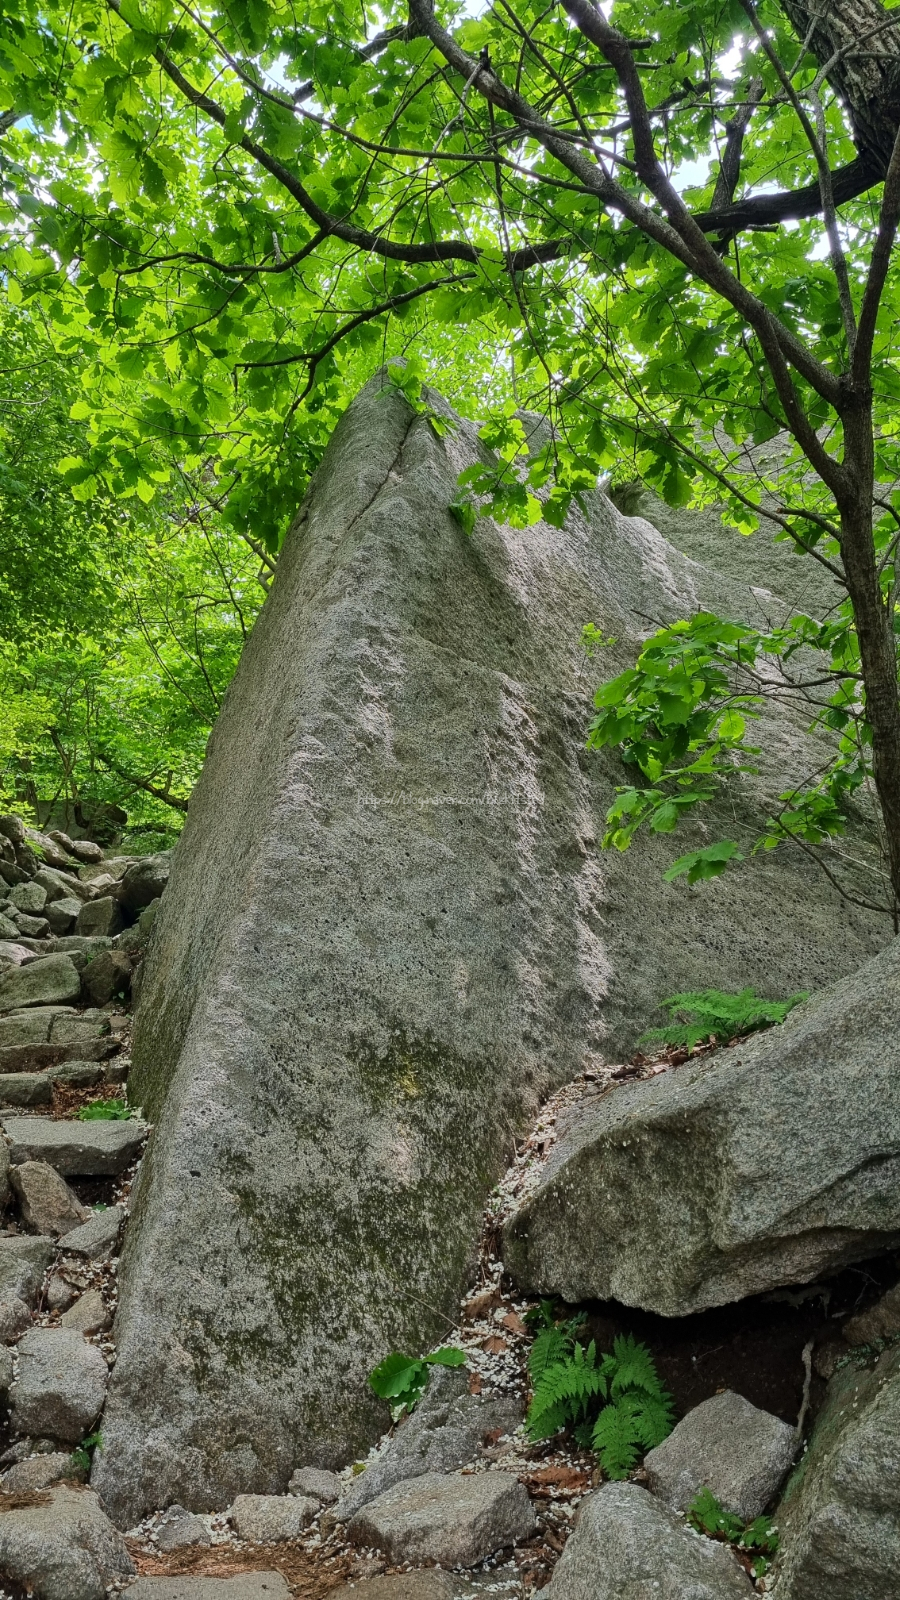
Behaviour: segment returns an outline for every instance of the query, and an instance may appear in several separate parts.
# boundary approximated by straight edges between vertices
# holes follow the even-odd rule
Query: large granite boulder
[[[660,881],[673,844],[658,838],[623,857],[597,853],[604,814],[624,773],[615,756],[584,753],[593,679],[630,663],[645,616],[674,618],[705,604],[758,616],[734,535],[727,578],[682,556],[647,522],[623,517],[599,493],[560,530],[541,523],[520,531],[480,521],[468,537],[450,514],[459,471],[489,452],[436,394],[428,402],[452,424],[440,437],[397,391],[373,381],[344,415],[280,556],[277,574],[218,719],[157,918],[139,1003],[129,1094],[158,1126],[144,1164],[123,1259],[117,1361],[94,1476],[120,1519],[173,1499],[193,1510],[224,1508],[238,1492],[283,1493],[294,1464],[340,1465],[380,1434],[387,1418],[364,1376],[391,1348],[422,1349],[441,1337],[460,1290],[486,1194],[541,1096],[599,1058],[630,1046],[660,998],[686,986],[742,987],[780,994],[854,968],[888,937],[878,917],[844,905],[798,849],[764,857],[701,894]],[[822,752],[782,710],[761,727],[772,761],[710,823],[725,836],[749,839],[791,774],[816,768]],[[591,620],[618,640],[599,667],[585,662],[580,631]],[[708,840],[697,823],[682,848]]]
[[[807,1451],[788,1484],[776,1517],[782,1541],[774,1589],[776,1600],[884,1600],[895,1600],[900,1591],[900,1347],[885,1352],[871,1369],[861,1370],[852,1363],[838,1370],[830,1384]]]
[[[900,1019],[900,941],[895,941],[861,968],[796,1008],[782,1026],[653,1078],[626,1085],[571,1112],[540,1174],[504,1229],[504,1260],[520,1286],[575,1302],[596,1296],[676,1317],[783,1285],[804,1281],[900,1243],[900,1084],[895,1055]]]

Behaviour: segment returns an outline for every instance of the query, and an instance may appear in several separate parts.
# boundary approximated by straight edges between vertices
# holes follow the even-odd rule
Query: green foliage
[[[644,1452],[662,1441],[672,1429],[674,1419],[671,1398],[661,1385],[649,1350],[630,1336],[616,1336],[612,1353],[598,1357],[594,1341],[585,1348],[574,1336],[583,1318],[553,1326],[550,1317],[550,1302],[541,1303],[542,1331],[537,1335],[529,1354],[529,1372],[534,1390],[525,1423],[532,1440],[548,1439],[565,1427],[572,1427],[579,1442],[595,1450],[606,1475],[613,1479],[627,1478]]]
[[[754,1555],[752,1565],[754,1578],[762,1577],[769,1568],[771,1558],[776,1554],[779,1546],[778,1531],[770,1517],[764,1514],[747,1524],[740,1518],[724,1510],[709,1488],[703,1487],[688,1510],[688,1520],[696,1529],[710,1537],[738,1546]]]
[[[86,1436],[72,1452],[71,1458],[73,1467],[79,1471],[90,1472],[94,1452],[103,1448],[102,1434],[98,1430]]]
[[[444,1347],[421,1358],[406,1356],[397,1351],[391,1352],[369,1375],[369,1384],[377,1396],[391,1402],[391,1417],[394,1422],[405,1412],[414,1410],[427,1386],[432,1366],[458,1367],[466,1363],[465,1351],[452,1347]]]
[[[783,1021],[793,1007],[808,997],[806,992],[799,992],[782,1001],[767,1000],[757,995],[751,986],[737,993],[727,993],[713,989],[699,992],[677,994],[661,1002],[661,1007],[669,1011],[672,1020],[665,1027],[649,1030],[642,1035],[640,1042],[650,1042],[692,1049],[699,1043],[712,1040],[720,1044]]]
[[[128,1120],[132,1114],[131,1110],[123,1099],[116,1098],[97,1100],[82,1105],[77,1112],[77,1119],[81,1121],[104,1120]]]

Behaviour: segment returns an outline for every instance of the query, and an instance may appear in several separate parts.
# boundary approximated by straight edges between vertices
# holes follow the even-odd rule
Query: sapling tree
[[[494,396],[488,433],[501,465],[462,484],[456,510],[466,526],[485,510],[518,522],[564,516],[572,497],[624,463],[676,503],[722,501],[729,521],[748,532],[762,519],[835,580],[833,612],[737,638],[728,619],[706,619],[654,644],[634,679],[601,704],[595,739],[618,745],[663,799],[646,820],[668,825],[739,765],[765,658],[803,664],[799,692],[840,736],[834,764],[794,789],[777,826],[812,848],[841,828],[847,794],[871,784],[881,821],[889,910],[900,900],[900,724],[895,623],[895,551],[900,529],[896,275],[891,260],[900,210],[900,14],[872,0],[699,0],[691,7],[634,0],[497,0],[475,17],[429,0],[386,6],[214,0],[19,0],[5,10],[0,59],[10,294],[40,304],[60,346],[89,354],[79,414],[91,423],[91,448],[65,469],[73,486],[152,498],[159,491],[161,452],[178,470],[199,471],[215,511],[274,552],[348,387],[393,352],[412,355],[402,380],[410,394],[436,368],[458,404],[481,414]],[[541,406],[552,422],[548,445],[526,463],[517,406]],[[709,695],[693,691],[694,648],[705,658]],[[779,436],[784,445],[765,468],[754,449]],[[704,782],[675,767],[706,762]],[[826,652],[818,683],[805,662]]]

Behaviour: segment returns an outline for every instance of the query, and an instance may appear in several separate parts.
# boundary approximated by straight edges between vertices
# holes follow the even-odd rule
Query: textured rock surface
[[[511,1133],[525,1125],[540,1097],[599,1056],[631,1044],[658,999],[681,987],[754,985],[764,993],[817,984],[856,965],[886,938],[879,919],[843,905],[800,851],[757,858],[750,870],[720,879],[702,897],[660,881],[673,844],[659,837],[624,858],[595,848],[620,770],[615,758],[584,754],[593,672],[585,670],[580,631],[589,619],[620,640],[597,674],[631,663],[641,614],[674,618],[707,603],[756,618],[758,603],[741,574],[743,540],[731,541],[732,576],[722,579],[677,553],[647,522],[625,520],[599,495],[563,528],[500,529],[483,520],[468,539],[449,513],[459,470],[485,451],[466,422],[440,440],[399,394],[369,386],[344,416],[279,560],[278,573],[220,713],[153,933],[138,1012],[130,1093],[157,1123],[125,1249],[118,1320],[119,1353],[95,1476],[121,1518],[174,1498],[196,1509],[219,1507],[239,1491],[283,1492],[295,1461],[334,1467],[379,1435],[384,1414],[364,1376],[389,1348],[421,1349],[440,1337]],[[774,751],[771,769],[743,784],[713,827],[746,841],[791,773],[819,764],[800,727],[779,719],[762,731]],[[703,842],[689,829],[679,849]]]
[[[0,1492],[6,1494],[41,1491],[64,1479],[75,1478],[77,1474],[70,1453],[59,1451],[34,1455],[16,1463],[0,1476]]]
[[[900,1348],[887,1351],[870,1371],[860,1371],[851,1365],[839,1370],[832,1379],[807,1452],[790,1479],[776,1516],[782,1540],[773,1594],[781,1600],[895,1600],[900,1591]]]
[[[649,1080],[626,1085],[571,1118],[554,1146],[539,1181],[505,1226],[504,1260],[520,1286],[577,1302],[594,1296],[677,1316],[778,1286],[801,1281],[900,1243],[900,1077],[894,1068],[893,1043],[900,1029],[900,941],[895,941],[853,975],[817,993],[778,1028]]]
[[[19,1374],[10,1391],[10,1412],[14,1429],[21,1434],[47,1437],[75,1445],[90,1431],[102,1408],[106,1389],[108,1370],[101,1352],[73,1330],[38,1328],[27,1333],[18,1346]]]
[[[118,886],[117,897],[121,905],[133,913],[145,908],[162,895],[168,881],[171,862],[171,852],[164,852],[141,858],[127,867]]]
[[[120,1534],[105,1515],[97,1495],[86,1489],[59,1487],[48,1492],[47,1503],[0,1512],[0,1572],[31,1590],[36,1600],[106,1600],[109,1584],[133,1574],[134,1568]]]
[[[11,1117],[3,1117],[2,1126],[10,1142],[10,1156],[14,1164],[30,1160],[46,1162],[64,1175],[81,1176],[98,1176],[115,1175],[125,1170],[138,1154],[148,1132],[148,1126],[140,1120],[75,1122],[38,1117]]]
[[[127,1592],[130,1600],[290,1600],[290,1591],[284,1578],[276,1572],[247,1573],[228,1578],[190,1577],[141,1577]]]
[[[884,1294],[876,1304],[863,1313],[848,1320],[843,1327],[843,1338],[853,1346],[869,1344],[877,1340],[891,1338],[900,1332],[900,1282]]]
[[[91,1260],[103,1259],[111,1254],[117,1243],[120,1228],[125,1216],[122,1206],[111,1206],[104,1211],[89,1213],[89,1218],[82,1225],[66,1235],[64,1249],[82,1255]]]
[[[189,1547],[205,1547],[211,1544],[211,1536],[203,1520],[179,1505],[171,1506],[162,1521],[157,1527],[155,1533],[155,1542],[161,1551],[168,1552]]]
[[[61,1236],[79,1228],[91,1214],[89,1208],[83,1205],[58,1172],[45,1162],[26,1161],[12,1167],[10,1175],[11,1184],[19,1199],[23,1220],[42,1234]]]
[[[229,1511],[229,1518],[238,1537],[252,1543],[266,1544],[297,1538],[301,1531],[309,1524],[320,1509],[320,1502],[309,1497],[291,1494],[283,1496],[243,1495],[237,1497]]]
[[[513,1475],[495,1471],[466,1475],[429,1474],[396,1484],[360,1510],[348,1525],[348,1535],[356,1544],[381,1548],[392,1563],[434,1561],[441,1565],[471,1567],[494,1552],[529,1536],[534,1529],[534,1514],[526,1491]]]
[[[0,1012],[22,1007],[50,1004],[76,998],[80,991],[80,976],[71,959],[66,954],[52,954],[19,967],[8,967],[0,979]]]
[[[341,1481],[335,1474],[323,1469],[305,1467],[297,1469],[292,1475],[288,1485],[288,1493],[311,1497],[323,1505],[330,1505],[339,1498],[342,1487]]]
[[[0,1238],[0,1299],[14,1297],[32,1305],[42,1283],[44,1274],[55,1253],[55,1241],[51,1238],[45,1238],[5,1236]]]
[[[673,1512],[636,1484],[608,1483],[582,1503],[575,1526],[546,1591],[547,1600],[750,1600],[756,1591],[728,1548],[695,1533]]]
[[[330,1600],[452,1600],[457,1589],[453,1579],[448,1573],[434,1569],[423,1569],[416,1571],[373,1577],[366,1581],[364,1595],[360,1593],[359,1586],[352,1584],[346,1584],[331,1592]]]
[[[72,1329],[84,1335],[95,1334],[105,1329],[112,1320],[101,1293],[96,1290],[90,1290],[81,1296],[63,1314],[60,1319],[60,1327]]]
[[[751,1522],[766,1508],[784,1479],[797,1449],[793,1427],[734,1393],[725,1390],[690,1411],[662,1444],[649,1452],[644,1462],[650,1490],[676,1511],[687,1511],[701,1488],[708,1487],[725,1510]]]
[[[362,1507],[396,1483],[428,1473],[448,1473],[471,1462],[487,1433],[499,1429],[504,1433],[513,1432],[524,1415],[521,1403],[511,1396],[488,1400],[468,1394],[468,1374],[462,1370],[435,1368],[427,1389],[414,1413],[401,1424],[378,1459],[358,1476],[332,1513],[338,1521],[349,1521]]]

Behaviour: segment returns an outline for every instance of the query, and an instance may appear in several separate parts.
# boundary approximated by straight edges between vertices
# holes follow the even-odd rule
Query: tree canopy
[[[263,0],[197,5],[175,0],[20,0],[4,7],[0,67],[7,318],[27,318],[77,391],[67,415],[78,436],[59,464],[73,504],[98,509],[90,540],[102,546],[104,519],[123,516],[145,550],[154,515],[171,531],[185,507],[229,546],[274,556],[336,417],[363,378],[394,354],[408,357],[400,380],[415,403],[422,377],[432,376],[464,412],[485,417],[501,466],[461,484],[456,513],[467,528],[482,509],[519,523],[563,517],[572,497],[604,476],[644,478],[674,504],[721,502],[732,525],[749,533],[763,517],[807,559],[824,561],[846,597],[826,623],[754,640],[751,670],[767,654],[785,666],[801,645],[825,653],[817,710],[842,741],[833,768],[787,798],[780,826],[813,848],[840,829],[847,792],[875,785],[891,884],[886,905],[900,896],[900,708],[897,693],[894,550],[899,528],[897,281],[891,258],[900,207],[900,14],[873,0],[699,0],[696,5],[495,0],[494,5],[322,5]],[[618,685],[620,720],[598,729],[637,768],[640,818],[665,828],[741,755],[743,731],[693,688],[695,662],[680,640],[664,659],[689,687],[667,703],[680,733],[662,760],[665,716],[641,680],[651,750],[636,740],[631,685]],[[541,408],[552,422],[549,446],[525,466],[517,407]],[[721,632],[698,643],[724,672],[734,668],[733,639]],[[785,446],[764,468],[752,449],[779,435]]]

